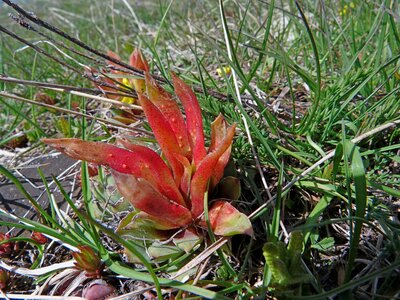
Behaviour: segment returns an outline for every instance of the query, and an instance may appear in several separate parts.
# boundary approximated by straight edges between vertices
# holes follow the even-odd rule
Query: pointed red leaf
[[[152,150],[142,146],[136,145],[131,146],[132,151],[107,144],[96,142],[89,142],[76,139],[42,139],[43,142],[73,158],[107,166],[119,172],[127,174],[131,174],[137,177],[143,178],[155,186],[164,195],[177,203],[184,205],[184,201],[176,186],[169,169],[161,158]]]
[[[182,149],[180,148],[176,137],[170,125],[161,112],[145,95],[139,94],[139,100],[155,136],[157,141],[160,146],[162,151],[171,167],[173,172],[175,181],[177,185],[179,184],[183,173],[183,167],[180,162],[176,159],[175,155],[178,154],[183,155]]]
[[[131,53],[129,63],[130,61],[130,65],[136,68],[145,72],[149,72],[149,66],[143,55],[139,49],[136,49]]]
[[[208,182],[220,158],[231,145],[235,132],[235,123],[227,131],[226,135],[216,148],[215,150],[207,154],[207,156],[202,160],[200,164],[196,170],[194,175],[192,179],[190,192],[191,196],[191,202],[192,206],[191,209],[193,217],[196,218],[203,213],[204,209],[204,194],[207,188]]]
[[[147,73],[145,75],[147,90],[147,94],[152,103],[158,108],[165,118],[171,127],[178,141],[179,147],[181,148],[182,152],[187,158],[190,162],[192,159],[191,148],[189,144],[189,141],[186,129],[186,124],[180,109],[176,101],[172,99],[171,95],[158,85],[152,77]]]
[[[130,56],[130,64],[131,66],[136,68],[145,72],[149,72],[149,66],[147,62],[140,51],[141,50],[135,49]],[[132,81],[136,91],[139,93],[143,93],[146,89],[144,79],[139,79],[133,78]]]
[[[162,195],[148,182],[142,178],[137,178],[134,176],[117,172],[112,172],[118,188],[122,196],[130,201],[134,207],[150,215],[164,220],[179,227],[187,225],[193,221],[189,210],[182,206],[168,199]]]
[[[230,236],[238,234],[245,234],[253,236],[253,229],[250,221],[248,217],[244,214],[240,212],[228,202],[220,200],[214,202],[211,206],[209,210],[209,218],[212,230],[213,230],[214,234],[224,236]],[[204,217],[199,224],[205,228],[206,228],[206,223]]]
[[[211,143],[208,151],[211,152],[215,150],[222,141],[225,136],[226,136],[227,130],[226,122],[221,113],[214,121],[211,125]],[[211,192],[221,179],[223,176],[224,170],[229,160],[231,152],[231,145],[228,148],[219,159],[213,171],[210,183]]]
[[[176,94],[181,101],[185,111],[186,117],[186,123],[189,140],[193,153],[195,163],[196,167],[200,162],[206,155],[206,150],[204,144],[204,134],[203,129],[201,109],[199,105],[198,101],[194,93],[189,86],[185,84],[182,80],[173,73],[171,73]]]
[[[184,169],[180,184],[180,190],[185,200],[186,199],[187,200],[186,205],[187,203],[186,207],[191,207],[190,200],[189,201],[190,185],[191,179],[193,172],[193,167],[190,163],[187,158],[181,155],[176,155],[176,159],[181,163]]]
[[[124,140],[117,140],[122,146],[136,154],[138,158],[143,159],[143,163],[147,164],[148,168],[145,169],[149,172],[146,177],[142,176],[135,176],[138,177],[142,177],[159,189],[160,192],[169,199],[174,201],[181,205],[186,206],[185,201],[177,186],[174,181],[173,177],[170,170],[160,156],[155,152],[153,150],[146,147],[130,143]]]

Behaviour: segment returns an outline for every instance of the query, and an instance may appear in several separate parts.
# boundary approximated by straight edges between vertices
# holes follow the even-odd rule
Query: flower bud
[[[83,246],[79,246],[79,252],[71,253],[76,261],[75,263],[75,267],[86,272],[86,276],[92,278],[101,278],[101,273],[104,267],[102,262],[98,255],[90,246],[85,245]]]
[[[8,256],[13,251],[13,247],[14,243],[13,242],[10,242],[6,243],[0,244],[0,257],[4,256]],[[10,235],[8,234],[0,233],[0,242],[2,242],[6,241],[10,239]]]
[[[48,240],[47,237],[42,234],[43,233],[37,232],[32,232],[31,237],[31,238],[39,244],[44,245],[42,244],[46,244]]]

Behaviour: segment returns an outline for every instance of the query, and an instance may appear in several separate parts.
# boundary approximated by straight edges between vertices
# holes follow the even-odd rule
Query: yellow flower
[[[121,102],[129,104],[133,104],[135,101],[135,99],[131,97],[124,96],[121,100]],[[133,84],[131,82],[128,78],[123,78],[122,80],[122,84],[125,86],[132,88],[134,88]]]
[[[230,67],[228,66],[221,68],[217,68],[216,71],[218,76],[223,78],[225,73],[228,77],[230,75],[232,71]]]

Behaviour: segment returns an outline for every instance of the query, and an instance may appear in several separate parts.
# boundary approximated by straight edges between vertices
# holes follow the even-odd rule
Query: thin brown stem
[[[7,29],[0,25],[0,31],[1,31],[12,37],[17,40],[30,47],[39,53],[53,60],[59,64],[83,76],[84,76],[84,73],[60,60],[54,56],[48,53],[40,47],[37,46],[20,37]]]
[[[6,4],[11,7],[20,14],[27,19],[31,21],[39,26],[47,29],[70,41],[80,47],[108,61],[112,62],[121,67],[123,72],[129,73],[143,77],[144,77],[144,72],[123,62],[108,55],[89,46],[80,40],[73,37],[56,27],[39,18],[32,13],[26,11],[18,5],[14,3],[9,0],[1,0]],[[226,100],[230,97],[215,90],[206,91],[208,94],[217,99]],[[169,83],[166,79],[161,76],[156,75],[152,73],[152,77],[156,80],[161,83]],[[202,93],[203,92],[202,88],[197,86],[193,86],[194,91],[198,93]]]
[[[55,40],[53,38],[37,29],[33,25],[26,21],[26,19],[22,18],[20,15],[16,16],[10,14],[11,19],[18,23],[21,26],[26,29],[30,31],[32,31],[45,38],[52,43],[53,43],[63,48],[87,59],[99,64],[101,63],[101,61],[97,59],[87,55],[71,47],[69,47],[65,44],[63,42]]]

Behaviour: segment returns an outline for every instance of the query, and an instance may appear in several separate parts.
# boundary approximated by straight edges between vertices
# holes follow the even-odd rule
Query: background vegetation
[[[318,299],[351,294],[358,299],[382,299],[398,297],[400,239],[399,235],[400,133],[399,68],[400,46],[399,7],[397,1],[226,1],[222,4],[215,1],[58,1],[20,2],[24,8],[96,49],[117,52],[125,62],[134,48],[140,48],[150,63],[151,72],[165,78],[165,88],[171,90],[169,71],[173,70],[197,90],[207,131],[211,122],[221,111],[229,123],[236,122],[239,127],[232,150],[232,170],[241,181],[242,196],[235,206],[252,218],[256,239],[237,237],[232,238],[228,266],[220,263],[222,254],[208,265],[212,274],[195,283],[202,291],[189,287],[185,291],[205,297],[263,297],[265,293],[284,298]],[[0,99],[0,145],[3,151],[15,152],[16,147],[43,148],[39,138],[55,136],[82,137],[88,139],[109,139],[119,133],[116,128],[97,121],[58,111],[57,108],[75,109],[100,119],[110,118],[111,112],[109,105],[75,95],[2,81],[0,87],[2,91],[55,106],[47,108],[12,99],[3,93]],[[2,31],[1,36],[0,73],[19,79],[93,88],[89,80],[17,41]],[[84,65],[100,66],[102,61],[91,61],[62,49],[55,42],[63,39],[51,33],[44,37],[23,28],[6,15],[16,13],[4,4],[0,11],[0,25],[15,33],[82,72]],[[287,242],[292,231],[302,231],[301,257],[277,241]],[[111,266],[111,270],[126,276],[163,285],[172,283],[147,280],[135,274]],[[40,231],[57,237],[59,230],[51,219]],[[14,167],[4,160],[3,172],[9,180]],[[180,265],[180,256],[170,259],[168,266]],[[95,240],[95,226],[83,223],[81,230],[89,226]],[[76,247],[83,240],[64,240]],[[209,280],[213,278],[216,286],[208,288]],[[279,255],[274,256],[274,247],[279,247]],[[204,294],[204,290],[213,290],[215,294]],[[72,42],[63,40],[70,47]],[[39,155],[36,151],[27,155]]]

